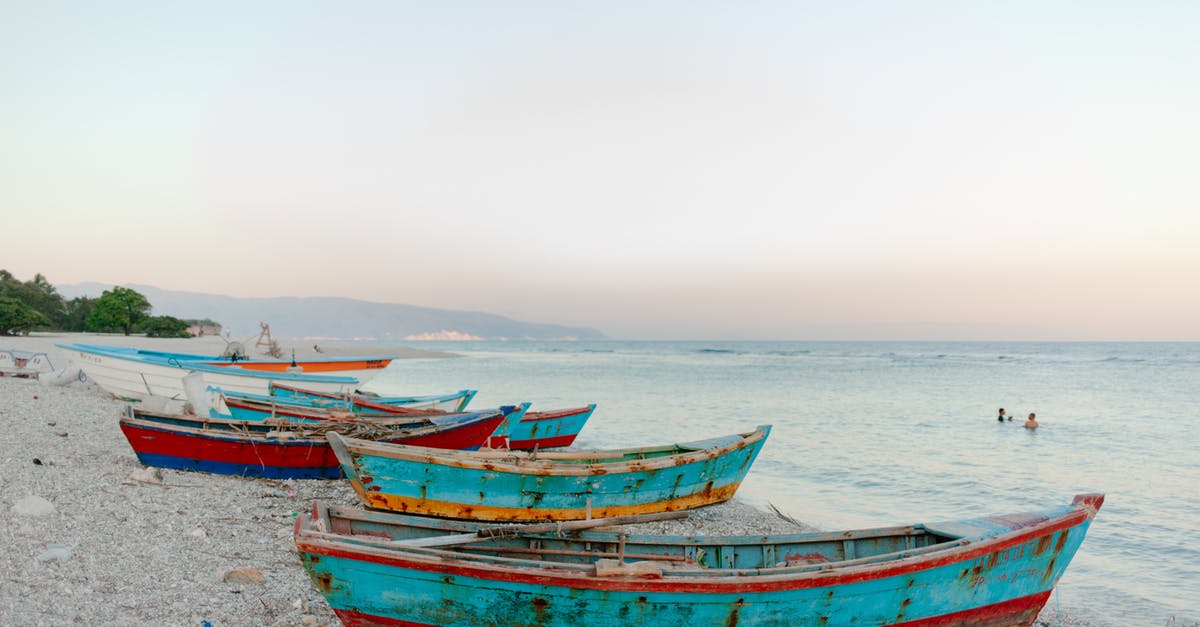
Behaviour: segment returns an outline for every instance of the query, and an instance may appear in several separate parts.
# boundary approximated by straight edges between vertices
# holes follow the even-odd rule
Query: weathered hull
[[[387,396],[360,394],[347,396],[322,393],[293,386],[281,385],[271,385],[271,396],[283,399],[311,400],[314,405],[333,403],[338,407],[355,405],[348,408],[367,413],[381,410],[386,414],[390,405],[435,409],[450,412],[460,412],[465,410],[476,394],[477,390],[460,390],[454,393],[430,395],[396,396]]]
[[[239,424],[235,421],[192,420],[182,417],[165,415],[156,418],[142,413],[139,418],[123,417],[119,425],[139,460],[146,465],[173,469],[265,478],[334,479],[342,477],[339,463],[323,436],[304,436],[302,432],[272,430],[270,426]],[[436,448],[461,449],[477,449],[503,419],[503,413],[482,411],[470,418],[457,419],[446,424],[399,430],[381,441]]]
[[[334,393],[351,391],[359,385],[358,379],[348,377],[259,372],[236,368],[222,368],[186,361],[151,361],[121,354],[67,345],[59,345],[69,351],[69,359],[83,370],[89,378],[115,397],[135,401],[144,401],[153,397],[164,399],[171,410],[179,411],[187,400],[184,377],[193,372],[201,372],[206,384],[224,389],[255,394],[266,394],[272,381],[293,382]]]
[[[506,421],[488,441],[485,446],[492,448],[507,448],[515,450],[531,450],[571,446],[595,410],[596,405],[592,404],[584,407],[542,412],[527,412],[517,420]]]
[[[790,566],[788,549],[803,555],[802,535],[777,545],[778,537],[742,537],[722,546],[723,538],[685,539],[706,546],[706,558],[719,562],[710,568],[660,566],[637,574],[604,572],[585,557],[570,567],[537,559],[551,548],[597,550],[598,538],[617,534],[584,533],[574,545],[560,546],[552,535],[521,538],[527,553],[490,555],[488,545],[478,543],[472,551],[397,547],[371,543],[369,536],[344,542],[335,523],[333,533],[311,534],[315,516],[297,519],[296,542],[308,575],[346,625],[473,625],[510,626],[723,625],[834,626],[1031,625],[1080,545],[1103,496],[1077,496],[1074,504],[1035,515],[969,521],[985,532],[928,547],[818,565]],[[633,536],[622,546],[627,555],[650,556],[649,562],[687,556],[687,549],[655,545],[645,536]],[[762,564],[762,568],[722,569],[719,563],[746,561]],[[864,539],[858,551],[866,553],[874,540]],[[854,534],[825,534],[831,542]],[[379,525],[366,533],[387,536]],[[909,534],[921,533],[923,526],[916,525]],[[787,565],[771,567],[777,559]]]
[[[436,409],[395,407],[391,413],[361,414],[338,408],[307,407],[286,402],[277,403],[256,401],[251,399],[234,395],[224,394],[221,400],[229,415],[238,420],[257,421],[279,418],[304,422],[318,422],[355,417],[369,420],[373,418],[393,418],[399,416],[420,416],[443,415],[448,413]]]
[[[603,451],[549,452],[520,458],[513,452],[511,462],[500,452],[481,452],[476,455],[439,455],[406,447],[379,445],[329,434],[330,443],[361,502],[370,507],[414,514],[497,521],[576,520],[690,509],[728,500],[736,491],[765,442],[771,427],[765,426],[749,434],[684,445],[678,454],[644,454],[638,452],[663,449],[631,449],[620,452],[626,460],[608,463],[619,455]]]

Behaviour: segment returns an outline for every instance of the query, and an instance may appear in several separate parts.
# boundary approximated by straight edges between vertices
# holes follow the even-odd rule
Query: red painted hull
[[[191,428],[160,424],[134,419],[122,418],[120,426],[135,453],[145,464],[185,470],[197,470],[222,474],[309,478],[340,476],[340,464],[324,437],[282,437],[260,433],[249,434],[226,430]],[[381,441],[444,449],[477,449],[504,419],[503,414],[497,413],[491,417],[448,427],[423,427],[404,431]]]

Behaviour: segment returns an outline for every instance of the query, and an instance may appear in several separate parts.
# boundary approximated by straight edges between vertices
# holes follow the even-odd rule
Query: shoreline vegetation
[[[0,458],[6,471],[0,477],[0,524],[7,549],[0,558],[7,582],[0,590],[0,622],[13,625],[94,624],[227,625],[340,625],[299,562],[291,536],[296,515],[309,509],[315,499],[357,508],[358,502],[346,481],[253,479],[148,468],[139,463],[116,425],[127,403],[112,398],[93,383],[79,380],[59,387],[25,378],[0,377],[0,416],[7,428],[0,432]],[[735,498],[730,502],[693,511],[687,519],[646,524],[631,528],[631,532],[702,535],[791,533],[817,530]],[[201,354],[220,354],[227,342],[219,336],[170,339],[105,334],[35,333],[28,336],[0,338],[0,349],[48,353],[55,369],[68,366],[65,352],[54,344],[82,342]],[[312,356],[314,343],[327,355],[394,355],[399,359],[455,356],[452,352],[426,351],[405,346],[304,340],[277,340],[285,355]],[[1101,627],[1109,623],[1085,622],[1058,614],[1053,596],[1035,624]]]

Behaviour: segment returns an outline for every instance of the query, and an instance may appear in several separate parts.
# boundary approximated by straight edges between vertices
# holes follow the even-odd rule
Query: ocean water
[[[769,502],[794,517],[828,530],[930,521],[1013,512],[1068,502],[1077,493],[1102,492],[1107,500],[1048,605],[1071,617],[1120,625],[1194,625],[1200,615],[1200,343],[602,342],[421,342],[415,347],[456,352],[460,359],[398,359],[368,387],[381,391],[432,393],[465,388],[479,389],[473,408],[528,401],[542,410],[597,402],[598,409],[576,443],[583,448],[609,448],[683,441],[748,430],[759,424],[773,424],[772,434],[738,496],[763,507]],[[1034,432],[1021,427],[1026,414],[1036,411],[1041,427]],[[1002,424],[995,420],[1000,406],[1018,418]]]

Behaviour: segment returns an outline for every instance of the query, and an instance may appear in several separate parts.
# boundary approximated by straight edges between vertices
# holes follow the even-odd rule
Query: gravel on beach
[[[34,379],[0,376],[0,539],[6,550],[0,553],[0,625],[289,625],[336,625],[340,624],[301,566],[291,537],[295,516],[309,510],[314,499],[355,507],[359,505],[346,481],[252,479],[146,468],[139,463],[117,425],[127,403],[112,398],[92,382],[76,380],[66,385],[49,385]],[[687,519],[638,526],[637,532],[707,535],[783,533],[814,530],[737,500],[693,512]],[[1045,625],[1099,626],[1056,616],[1051,601],[1037,623]],[[48,350],[27,344],[21,350]]]

